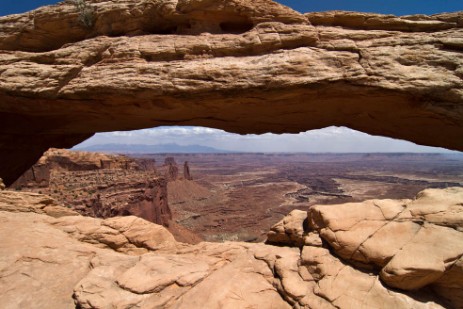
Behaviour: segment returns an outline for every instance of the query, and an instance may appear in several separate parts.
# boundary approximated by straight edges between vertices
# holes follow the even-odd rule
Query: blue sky
[[[316,0],[279,0],[279,2],[301,12],[336,10],[358,11],[379,13],[386,14],[402,15],[417,14],[433,14],[437,13],[458,11],[463,10],[463,0]]]
[[[371,12],[400,15],[415,14],[430,14],[463,10],[463,0],[316,0],[280,0],[279,2],[301,12],[335,10],[346,10]],[[51,4],[59,2],[55,0],[2,0],[0,7],[0,16],[28,11],[43,5]]]
[[[229,133],[222,130],[202,127],[190,127],[170,126],[142,130],[121,132],[99,133],[76,147],[78,148],[100,144],[166,144],[175,143],[181,145],[202,145],[224,150],[248,152],[333,152],[346,153],[355,152],[359,153],[372,152],[413,152],[417,153],[430,152],[451,152],[441,148],[419,146],[410,142],[377,136],[373,136],[344,127],[331,127],[294,134],[285,134],[241,135]]]
[[[215,129],[196,127],[185,127],[171,126],[127,132],[98,133],[92,138],[84,142],[81,146],[109,143],[134,144],[151,144],[176,143],[181,145],[198,144],[222,149],[238,151],[299,152],[445,152],[445,149],[420,146],[404,141],[370,135],[346,128],[333,127],[296,134],[285,134],[281,135],[271,134],[242,136]],[[320,0],[316,1],[304,0],[280,0],[279,2],[301,12],[335,10],[348,10],[400,15],[415,14],[431,14],[463,10],[463,0]],[[0,16],[28,11],[43,5],[57,3],[57,0],[1,0],[0,11]]]

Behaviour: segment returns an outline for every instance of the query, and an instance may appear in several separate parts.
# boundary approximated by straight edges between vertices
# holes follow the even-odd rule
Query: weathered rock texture
[[[94,11],[94,25],[89,28],[79,23],[79,14],[72,3],[66,2],[41,8],[28,13],[0,18],[0,151],[4,163],[0,168],[0,174],[8,186],[37,160],[48,147],[69,147],[91,136],[94,132],[137,129],[163,125],[197,125],[213,127],[239,133],[296,132],[333,125],[350,127],[365,132],[410,140],[417,143],[463,150],[463,72],[462,59],[463,13],[401,17],[345,12],[312,13],[304,15],[269,0],[138,0],[110,1],[88,0]]]
[[[130,308],[411,308],[462,308],[463,269],[462,265],[463,189],[452,188],[445,190],[424,190],[412,201],[375,200],[362,203],[314,207],[305,217],[300,213],[293,213],[274,229],[290,235],[295,242],[285,240],[282,247],[261,244],[239,243],[203,243],[192,245],[178,243],[165,228],[135,217],[119,217],[102,220],[77,215],[58,205],[47,196],[6,191],[0,192],[0,301],[4,308]],[[413,230],[412,225],[417,225],[412,237],[397,237],[398,233]],[[53,215],[45,210],[51,205],[55,208]],[[304,243],[297,241],[304,236]]]
[[[159,177],[147,181],[143,180],[136,182],[117,183],[104,188],[100,189],[95,197],[89,200],[84,201],[80,206],[77,202],[76,207],[84,214],[96,217],[104,218],[133,215],[142,218],[151,222],[167,226],[172,218],[172,214],[168,204],[167,189],[167,181],[163,178]]]
[[[50,149],[29,170],[13,183],[12,188],[18,190],[32,190],[52,195],[60,202],[84,215],[101,218],[134,215],[154,223],[168,226],[172,216],[167,197],[167,183],[166,179],[157,175],[154,162],[147,159],[134,159],[121,155],[109,155],[102,153],[96,153],[66,150],[62,149]]]
[[[320,267],[335,268],[344,273],[345,269],[343,265],[335,266],[329,262],[332,257],[327,249],[321,248],[323,244],[349,265],[373,273],[385,286],[405,291],[414,291],[427,287],[431,289],[451,307],[463,308],[463,270],[462,266],[463,248],[463,190],[459,188],[427,189],[418,194],[415,200],[372,200],[359,203],[350,203],[338,205],[313,206],[305,217],[301,211],[294,211],[273,227],[268,236],[268,242],[283,245],[303,246],[302,255],[303,264],[314,265],[314,256],[323,256]],[[328,292],[336,296],[336,292]]]
[[[51,172],[66,171],[85,171],[108,170],[118,169],[121,170],[139,170],[155,172],[154,162],[148,162],[148,160],[135,160],[122,155],[112,155],[101,153],[92,152],[72,151],[64,149],[52,149],[45,152],[39,160],[10,186],[14,188],[35,187],[48,187],[50,184]]]

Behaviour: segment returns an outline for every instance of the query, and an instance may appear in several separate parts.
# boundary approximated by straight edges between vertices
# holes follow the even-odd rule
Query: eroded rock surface
[[[25,213],[28,212],[40,214],[46,214],[53,217],[70,216],[78,216],[79,214],[72,210],[62,206],[49,196],[40,194],[33,193],[17,192],[5,190],[1,192],[0,199],[0,211]]]
[[[461,308],[462,270],[461,223],[463,191],[460,187],[443,190],[424,190],[413,200],[399,201],[377,200],[354,204],[316,206],[305,216],[310,226],[297,227],[298,223],[303,225],[302,213],[293,213],[278,226],[291,224],[293,228],[274,228],[272,232],[305,236],[303,246],[299,240],[288,241],[282,246],[233,242],[190,245],[177,242],[165,228],[136,217],[117,217],[103,220],[79,216],[64,215],[52,217],[41,212],[36,205],[53,203],[45,196],[6,191],[0,192],[0,300],[3,307],[66,308],[77,305],[81,308],[289,308]],[[346,258],[347,251],[339,248],[355,246],[348,241],[360,240],[359,249],[366,242],[355,226],[380,221],[390,232],[389,237],[378,232],[366,237],[370,242],[381,241],[388,250],[370,244],[351,257]],[[400,225],[408,222],[421,225],[414,237],[403,240],[397,238],[397,230],[405,230]],[[348,232],[341,223],[340,216],[345,217],[349,229],[358,234],[358,238],[343,236]],[[399,242],[400,249],[396,250],[393,240]],[[328,230],[339,238],[335,242]],[[427,280],[426,287],[421,284],[423,277]],[[383,255],[391,258],[380,259]]]
[[[417,290],[427,286],[432,288],[444,298],[448,299],[455,307],[462,307],[463,286],[460,279],[463,275],[461,266],[463,253],[463,190],[459,188],[429,189],[420,192],[415,200],[373,200],[360,203],[351,203],[333,206],[316,206],[310,209],[308,216],[310,228],[316,230],[334,252],[342,258],[359,267],[374,271],[379,269],[379,277],[385,285],[403,290]]]
[[[305,232],[304,225],[307,225],[307,212],[305,211],[295,209],[291,212],[279,222],[273,226],[267,234],[267,243],[270,243],[284,245],[296,245],[301,246],[304,244]]]
[[[156,172],[155,161],[147,159],[134,159],[121,155],[115,155],[59,149],[50,149],[24,174],[9,188],[19,190],[32,190],[51,195],[63,204],[83,215],[102,218],[121,216],[134,215],[155,223],[168,226],[172,216],[167,197],[167,181]]]
[[[49,146],[69,147],[100,131],[127,130],[164,125],[202,125],[239,133],[296,132],[333,125],[349,127],[369,133],[410,140],[417,143],[463,150],[462,20],[462,12],[429,16],[420,15],[403,17],[346,12],[336,12],[301,14],[269,0],[220,0],[216,1],[184,0],[128,0],[113,2],[92,0],[87,1],[94,11],[94,25],[89,28],[79,23],[79,14],[72,3],[66,2],[41,8],[28,13],[0,18],[0,152],[12,163],[1,165],[0,174],[8,186],[37,160]]]

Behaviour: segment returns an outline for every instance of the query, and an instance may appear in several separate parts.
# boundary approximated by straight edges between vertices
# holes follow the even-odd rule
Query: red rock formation
[[[12,188],[35,187],[48,187],[50,182],[50,165],[48,164],[38,163],[33,166],[28,170],[17,180],[11,185]]]
[[[218,128],[237,133],[298,132],[334,125],[345,126],[372,134],[404,139],[423,144],[463,150],[462,13],[398,17],[347,12],[330,12],[304,15],[269,0],[222,0],[210,1],[188,0],[169,1],[157,0],[132,0],[110,1],[87,0],[94,9],[95,23],[91,28],[81,25],[75,6],[67,1],[28,13],[0,18],[0,64],[2,68],[0,87],[0,154],[5,164],[0,165],[0,174],[8,186],[34,163],[48,147],[69,147],[100,131],[127,130],[166,125],[198,125]]]
[[[85,203],[87,207],[82,207],[78,210],[83,214],[102,218],[106,218],[118,216],[126,216],[133,215],[144,219],[148,221],[166,226],[169,226],[169,221],[172,220],[172,214],[168,204],[167,195],[167,181],[163,178],[158,178],[147,182],[117,184],[109,190],[102,190],[94,197],[89,200]]]
[[[147,159],[139,158],[136,160],[138,167],[138,169],[144,171],[151,171],[154,173],[156,173],[157,169],[156,168],[156,161],[153,159]]]
[[[40,158],[41,159],[11,185],[12,188],[20,188],[27,187],[31,188],[38,187],[48,187],[50,183],[50,174],[51,170],[58,171],[85,171],[111,169],[138,170],[155,171],[154,162],[150,166],[149,160],[142,160],[139,162],[122,155],[109,155],[101,153],[84,152],[78,151],[73,151],[62,149],[50,149]]]
[[[109,155],[101,153],[82,152],[59,149],[50,149],[41,159],[12,185],[13,188],[39,191],[50,194],[62,203],[75,209],[80,213],[84,215],[106,218],[111,217],[133,215],[143,218],[151,222],[168,226],[172,216],[167,199],[167,183],[165,179],[156,175],[155,161],[147,159],[133,159],[120,155]]]
[[[166,157],[164,160],[164,165],[172,165],[170,164],[176,165],[176,162],[174,157]]]
[[[174,158],[172,157],[167,157],[165,160],[164,165],[167,166],[167,169],[165,177],[166,177],[168,181],[173,181],[177,180],[178,176],[178,168],[177,163],[176,163]]]
[[[184,174],[184,179],[189,180],[193,180],[193,177],[191,175],[189,166],[188,161],[185,161],[184,164],[184,169],[183,176]]]

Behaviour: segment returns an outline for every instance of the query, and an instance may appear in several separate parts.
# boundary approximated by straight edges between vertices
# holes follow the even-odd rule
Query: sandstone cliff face
[[[58,205],[51,198],[41,195],[4,191],[0,192],[0,299],[4,307],[65,308],[77,306],[81,308],[251,308],[462,308],[463,271],[462,264],[463,190],[457,187],[444,190],[426,190],[420,193],[415,200],[375,200],[362,203],[325,206],[316,206],[307,213],[296,211],[273,228],[273,240],[283,246],[234,242],[190,245],[175,242],[171,234],[163,227],[132,216],[112,218],[103,220],[79,216]],[[413,235],[396,237],[404,231],[412,231]],[[286,234],[291,240],[275,234]]]
[[[63,149],[52,149],[46,151],[42,157],[29,169],[10,186],[14,188],[33,187],[48,187],[50,184],[51,171],[87,171],[113,169],[136,170],[142,169],[155,171],[155,167],[147,166],[146,161],[139,164],[130,158],[120,155],[110,155],[102,153],[94,153],[90,152],[74,151]]]
[[[137,129],[163,125],[197,125],[213,127],[239,133],[296,132],[333,125],[346,126],[365,132],[410,140],[418,143],[463,150],[463,124],[462,13],[401,17],[345,12],[336,12],[301,14],[268,0],[127,0],[114,2],[91,0],[95,16],[94,26],[89,28],[80,24],[75,6],[67,2],[42,8],[28,13],[0,18],[0,154],[10,163],[0,166],[0,174],[9,185],[37,160],[49,146],[69,147],[100,131]]]
[[[62,149],[50,149],[42,156],[38,162],[15,182],[11,187],[17,190],[31,190],[48,193],[64,204],[84,215],[103,218],[133,215],[158,224],[168,226],[172,216],[167,197],[167,179],[157,176],[154,162],[147,159],[133,159],[120,155],[109,155],[102,153],[96,153],[66,150]]]
[[[163,178],[159,178],[148,181],[121,183],[111,186],[110,190],[102,190],[94,197],[89,200],[84,201],[84,205],[77,205],[77,209],[83,214],[101,218],[108,218],[118,216],[127,216],[131,215],[139,217],[151,222],[167,226],[172,218],[172,214],[168,204],[167,193],[167,181]]]
[[[128,157],[121,155],[112,155],[103,153],[93,152],[75,151],[63,149],[50,149],[39,159],[38,164],[48,164],[53,170],[78,171],[106,169],[114,169],[137,170],[141,168],[136,161]]]

